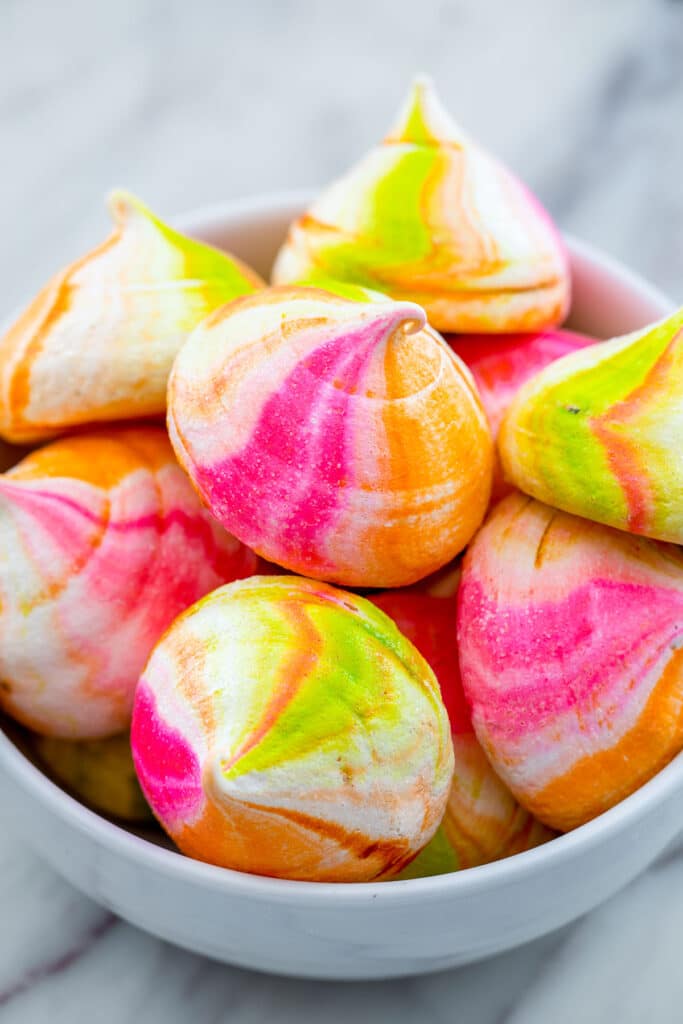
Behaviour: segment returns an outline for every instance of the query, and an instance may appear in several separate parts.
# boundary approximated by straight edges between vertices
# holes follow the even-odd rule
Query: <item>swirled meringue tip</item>
[[[447,144],[460,145],[464,140],[464,135],[442,103],[435,90],[433,81],[430,76],[420,75],[414,79],[412,88],[401,109],[392,128],[384,139],[386,143],[410,144],[418,146],[441,146]]]
[[[454,751],[454,768],[446,810],[440,828],[425,849],[401,873],[400,878],[411,878],[444,873],[484,864],[531,848],[553,837],[553,833],[522,808],[493,770],[475,736],[460,674],[456,633],[458,572],[452,571],[438,583],[438,597],[419,586],[383,592],[369,598],[395,622],[401,633],[412,642],[434,671],[449,718]]]
[[[342,178],[328,188],[292,226],[274,265],[273,281],[279,285],[319,275],[383,292],[398,300],[410,299],[424,307],[430,323],[438,330],[455,332],[502,333],[537,331],[561,322],[568,312],[570,297],[568,262],[563,243],[545,211],[513,175],[470,140],[458,128],[442,106],[428,80],[418,79],[387,138]]]
[[[212,315],[193,333],[176,360],[169,384],[169,432],[179,459],[207,506],[227,529],[263,557],[299,574],[359,587],[396,586],[416,581],[451,560],[467,543],[484,517],[490,491],[493,449],[489,430],[470,373],[426,322],[423,309],[412,303],[361,304],[340,299],[318,289],[273,288],[237,301]]]
[[[257,874],[316,881],[366,881],[396,874],[432,836],[443,814],[453,765],[448,719],[434,675],[425,661],[387,616],[361,597],[299,577],[254,577],[216,590],[179,617],[154,650],[137,690],[131,735],[134,760],[142,788],[158,820],[184,853],[203,861]]]
[[[0,680],[0,705],[6,712],[38,733],[69,739],[103,738],[128,728],[135,685],[153,645],[177,615],[205,593],[224,582],[252,573],[257,566],[256,556],[226,532],[207,514],[176,460],[164,429],[153,427],[99,430],[57,441],[33,453],[0,478],[0,545],[4,555],[0,569]]]
[[[496,439],[504,415],[522,385],[546,366],[569,353],[596,343],[596,339],[566,330],[550,328],[542,331],[525,334],[493,335],[448,335],[445,339],[465,363],[472,373],[494,437]],[[496,458],[491,501],[496,502],[513,490],[513,486],[505,481],[500,459]]]
[[[190,331],[211,311],[234,298],[264,286],[259,276],[230,255],[177,233],[152,214],[138,199],[119,189],[108,198],[115,229],[106,241],[55,276],[0,339],[0,435],[10,441],[20,442],[47,439],[77,425],[163,414],[165,410],[167,379],[174,356]]]
[[[101,813],[131,822],[143,822],[154,819],[141,791],[133,765],[129,734],[123,733],[106,739],[85,741],[72,741],[37,735],[32,738],[32,745],[40,761],[52,778],[89,806]]]
[[[683,553],[679,547],[632,536],[551,508],[516,492],[496,507],[465,556],[459,597],[458,638],[462,678],[477,735],[493,766],[521,803],[547,825],[565,831],[586,822],[626,797],[668,763],[683,748],[683,724],[680,713],[683,696]]]
[[[683,543],[683,461],[681,457],[683,432],[683,309],[668,318],[624,338],[603,342],[564,357],[531,379],[516,395],[499,434],[501,456],[506,476],[522,490],[553,506],[630,532],[679,544]]]

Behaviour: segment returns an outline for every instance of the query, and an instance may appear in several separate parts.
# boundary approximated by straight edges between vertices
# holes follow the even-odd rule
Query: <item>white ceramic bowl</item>
[[[169,941],[229,963],[290,975],[344,979],[379,978],[427,972],[472,961],[510,948],[558,928],[605,900],[652,862],[679,832],[683,818],[683,754],[631,797],[588,824],[537,849],[489,865],[432,878],[362,885],[291,882],[249,875],[198,863],[92,813],[46,778],[7,735],[0,732],[0,794],[6,822],[11,820],[41,856],[78,888],[128,921]],[[666,313],[671,303],[644,281],[586,245],[569,240],[574,284],[572,327],[602,337],[628,332]],[[289,194],[218,206],[182,218],[179,226],[200,238],[232,250],[265,274],[288,223],[304,206],[307,196]]]

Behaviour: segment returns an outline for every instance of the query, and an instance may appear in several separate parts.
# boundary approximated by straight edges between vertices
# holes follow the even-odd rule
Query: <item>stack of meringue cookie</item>
[[[127,193],[112,195],[113,234],[51,280],[0,340],[0,436],[25,456],[0,477],[0,706],[30,732],[36,759],[65,787],[103,813],[133,821],[153,815],[183,854],[229,868],[290,879],[343,882],[416,877],[472,867],[529,849],[588,821],[630,794],[683,748],[683,312],[627,337],[601,343],[560,328],[571,307],[567,254],[549,216],[519,182],[454,124],[425,80],[419,80],[384,142],[329,188],[290,227],[268,284],[235,257],[178,234]]]

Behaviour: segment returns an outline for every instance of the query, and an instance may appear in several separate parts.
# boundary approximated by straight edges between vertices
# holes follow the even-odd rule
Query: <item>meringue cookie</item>
[[[294,222],[275,263],[272,280],[277,284],[289,283],[317,273],[388,293],[395,299],[416,301],[425,309],[430,323],[439,330],[488,333],[538,330],[562,321],[569,307],[570,287],[567,257],[562,243],[546,212],[524,187],[505,169],[464,135],[440,104],[429,80],[418,79],[394,127],[382,144],[317,199],[307,213]]]
[[[478,738],[494,767],[521,803],[548,826],[564,831],[588,821],[632,793],[671,760],[683,747],[683,553],[679,547],[638,538],[551,508],[517,493],[497,505],[465,556],[459,598],[458,637],[462,677]]]
[[[173,231],[132,196],[120,191],[112,193],[108,204],[115,225],[112,235],[101,245],[55,276],[0,339],[0,435],[10,441],[30,441],[52,437],[75,425],[161,414],[165,411],[167,378],[175,355],[190,331],[214,308],[264,285],[256,274],[233,257]]]
[[[178,457],[209,508],[224,526],[264,557],[300,574],[356,586],[394,586],[413,582],[452,559],[465,546],[483,518],[489,497],[493,456],[491,436],[469,372],[436,333],[425,325],[424,311],[410,303],[352,303],[311,288],[274,288],[235,302],[207,319],[192,335],[179,354],[169,382],[169,432]]]
[[[99,812],[131,822],[145,822],[154,819],[141,791],[133,765],[128,732],[100,740],[73,741],[44,736],[33,736],[32,745],[38,757],[53,779],[73,793],[76,797]]]
[[[449,717],[454,751],[454,768],[446,810],[441,826],[429,844],[401,874],[402,879],[450,872],[490,862],[534,847],[552,838],[553,833],[522,808],[495,773],[475,736],[461,681],[456,636],[456,615],[458,574],[450,574],[448,589],[439,582],[437,596],[417,586],[408,589],[387,591],[369,598],[394,621],[402,633],[414,644],[435,672]]]
[[[129,726],[135,685],[153,645],[178,614],[213,587],[256,570],[256,557],[220,527],[203,508],[176,460],[163,428],[147,427],[95,431],[59,441],[33,453],[0,479],[0,708],[38,733],[70,739],[101,738],[124,730]]]
[[[683,309],[658,323],[625,337],[601,343],[567,356],[548,367],[520,389],[499,431],[500,451],[505,474],[522,491],[559,508],[629,532],[679,544],[683,541]]]
[[[543,368],[566,354],[595,343],[595,339],[565,330],[547,329],[537,333],[500,335],[449,335],[445,339],[472,372],[494,438],[496,438],[504,415],[520,387]],[[496,457],[491,500],[496,502],[514,489],[505,481],[500,461]]]
[[[432,836],[443,814],[453,765],[448,720],[433,673],[425,661],[385,615],[361,597],[298,577],[254,577],[216,590],[179,617],[152,653],[136,695],[131,737],[134,762],[145,795],[161,824],[185,854],[217,865],[277,877],[321,881],[364,881],[395,874]]]

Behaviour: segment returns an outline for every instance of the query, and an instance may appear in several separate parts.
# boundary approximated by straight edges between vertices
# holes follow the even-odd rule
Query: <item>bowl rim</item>
[[[421,878],[349,883],[298,881],[257,875],[209,864],[160,846],[128,830],[85,806],[57,785],[31,761],[0,727],[0,763],[16,784],[45,808],[92,842],[119,855],[123,859],[173,879],[228,895],[233,894],[262,902],[293,903],[324,908],[339,904],[340,896],[346,904],[404,904],[408,902],[432,902],[482,892],[500,886],[514,886],[550,862],[558,867],[635,824],[647,809],[663,802],[683,785],[683,751],[631,795],[587,823],[540,846],[497,861],[449,873]],[[174,227],[192,234],[214,229],[222,222],[246,220],[261,215],[273,216],[306,205],[312,197],[310,189],[267,193],[206,205],[171,218]],[[569,252],[612,273],[628,286],[665,311],[675,307],[670,298],[635,272],[589,243],[564,234]]]
[[[301,881],[262,876],[205,863],[158,845],[126,829],[87,807],[62,789],[38,768],[0,728],[0,763],[17,785],[48,811],[59,817],[87,839],[139,866],[154,870],[170,878],[216,891],[268,902],[329,905],[337,903],[342,894],[345,902],[356,903],[377,902],[402,904],[414,897],[421,902],[433,902],[448,897],[455,898],[521,882],[550,861],[558,867],[636,824],[646,808],[663,802],[683,785],[683,751],[635,792],[591,821],[542,845],[490,863],[443,874],[421,878],[349,883]]]

